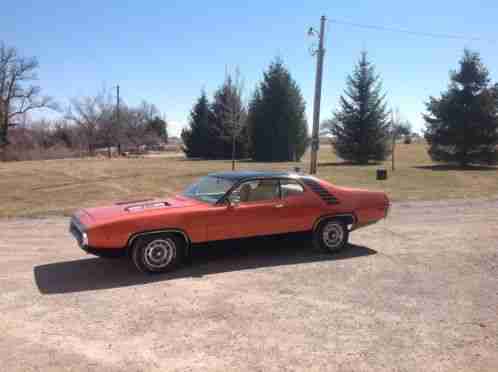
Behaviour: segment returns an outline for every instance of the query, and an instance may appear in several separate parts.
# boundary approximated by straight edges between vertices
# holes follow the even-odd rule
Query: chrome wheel
[[[173,240],[168,238],[169,239],[159,239],[153,240],[145,247],[143,256],[145,264],[152,269],[156,270],[166,268],[172,261],[176,255],[176,246]]]
[[[345,234],[344,230],[344,226],[340,223],[335,221],[330,221],[332,222],[327,223],[322,230],[322,240],[325,246],[329,249],[335,249],[343,245]]]

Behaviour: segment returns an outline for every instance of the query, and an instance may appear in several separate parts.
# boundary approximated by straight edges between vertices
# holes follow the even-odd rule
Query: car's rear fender
[[[334,219],[338,219],[344,222],[347,226],[351,226],[350,229],[352,230],[357,223],[358,220],[354,212],[351,212],[347,213],[339,213],[327,214],[320,217],[314,222],[312,230],[314,233],[321,223],[327,220]]]

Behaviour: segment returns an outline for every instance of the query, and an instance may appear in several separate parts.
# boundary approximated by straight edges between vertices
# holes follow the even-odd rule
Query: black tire
[[[177,235],[173,234],[155,234],[137,238],[133,245],[131,255],[132,261],[139,270],[145,273],[152,274],[156,274],[168,272],[174,270],[182,261],[184,257],[185,247],[185,243],[183,239]]]
[[[347,247],[349,236],[349,231],[347,226],[342,220],[332,218],[321,222],[314,232],[313,235],[313,240],[316,247],[323,251],[330,253],[336,253]]]

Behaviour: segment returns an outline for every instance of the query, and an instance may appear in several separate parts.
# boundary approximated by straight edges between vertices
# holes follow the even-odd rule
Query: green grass
[[[0,163],[0,217],[59,215],[68,215],[78,208],[97,205],[115,200],[123,200],[146,196],[163,196],[177,192],[198,177],[211,172],[231,169],[231,161],[191,161],[181,158],[158,157],[154,158],[114,159],[78,159]],[[322,146],[320,151],[318,176],[339,185],[386,191],[392,200],[427,200],[461,198],[482,198],[498,196],[498,168],[480,168],[469,170],[461,170],[450,167],[434,165],[429,158],[424,144],[399,145],[397,149],[395,173],[390,172],[390,161],[378,165],[360,166],[340,164],[329,146]],[[300,163],[265,163],[237,162],[237,169],[273,170],[292,170],[296,165],[308,170],[308,156]],[[376,181],[375,172],[381,165],[389,169],[388,181]]]

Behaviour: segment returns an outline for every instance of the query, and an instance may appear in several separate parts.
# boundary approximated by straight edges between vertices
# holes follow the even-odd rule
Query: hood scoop
[[[137,200],[123,201],[117,202],[114,204],[119,206],[122,205],[135,204],[147,202],[155,200],[150,198],[149,198],[147,199],[141,199]]]
[[[161,201],[162,202],[155,202],[140,204],[129,206],[125,208],[125,211],[130,212],[138,212],[146,210],[157,209],[165,208],[166,207],[170,205],[169,203]]]

